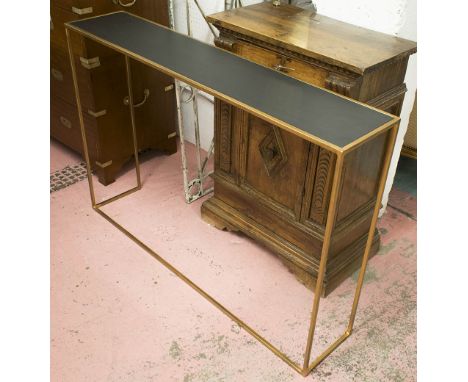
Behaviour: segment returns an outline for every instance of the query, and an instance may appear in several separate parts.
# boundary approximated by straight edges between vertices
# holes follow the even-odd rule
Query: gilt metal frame
[[[216,307],[301,375],[306,376],[341,344],[352,333],[370,251],[388,171],[398,130],[400,118],[392,116],[392,120],[378,127],[374,130],[342,148],[313,136],[244,104],[240,104],[234,100],[203,85],[150,61],[146,61],[138,57],[133,57],[131,52],[115,46],[111,43],[83,31],[69,24],[65,24],[65,28],[82,138],[92,207],[94,210],[169,270]],[[328,211],[318,275],[313,299],[306,347],[302,365],[297,363],[204,290],[110,216],[102,211],[102,207],[141,189],[140,166],[138,159],[137,140],[131,83],[130,58],[134,58],[162,72],[199,88],[236,106],[255,114],[266,121],[275,124],[279,127],[330,151],[336,155],[336,162]],[[72,46],[70,36],[70,31],[74,31],[83,37],[89,38],[125,55],[126,72],[133,143],[137,185],[126,191],[97,203],[94,191],[88,147]],[[366,244],[347,327],[344,333],[314,360],[310,360],[327,261],[336,218],[339,192],[343,179],[343,170],[347,156],[358,147],[367,142],[380,136],[388,133],[384,158],[381,169],[376,200],[370,225]]]

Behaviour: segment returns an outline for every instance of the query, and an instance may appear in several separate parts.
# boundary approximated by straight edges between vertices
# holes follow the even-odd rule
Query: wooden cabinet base
[[[93,169],[96,173],[98,177],[100,183],[106,186],[114,182],[125,165],[132,163],[133,159],[133,155],[129,154],[128,156],[117,161],[112,161],[109,163],[103,165],[97,163]],[[151,148],[159,151],[167,155],[171,155],[177,152],[177,143],[175,136],[157,144],[152,145]]]
[[[280,256],[297,277],[309,288],[315,285],[335,168],[336,156],[331,152],[308,143],[232,106],[216,99],[215,108],[215,147],[214,196],[203,204],[202,215],[205,220],[219,228],[238,230],[258,241]],[[414,42],[364,29],[289,5],[272,6],[271,2],[264,2],[208,16],[208,20],[221,32],[214,42],[217,46],[252,61],[300,80],[366,103],[396,115],[400,113],[406,89],[404,79],[409,56],[417,50]],[[335,227],[325,274],[324,291],[325,296],[359,268],[360,259],[363,253],[377,190],[377,183],[387,138],[384,134],[378,139],[363,145],[347,157],[339,194]],[[289,94],[278,94],[272,89],[265,89],[265,97],[287,98]],[[379,245],[379,235],[376,231],[371,255],[377,252]],[[326,126],[328,121],[320,121]]]
[[[221,229],[238,230],[258,241],[281,256],[302,282],[312,288],[318,273],[331,189],[331,181],[334,177],[336,156],[331,152],[284,131],[220,100],[215,98],[215,120],[214,191],[214,196],[202,204],[202,217],[208,222]],[[375,201],[376,188],[387,138],[386,133],[371,142],[363,144],[349,155],[343,172],[339,194],[335,227],[326,269],[324,295],[328,294],[342,281],[358,268],[360,259],[363,253]],[[375,232],[373,254],[378,250],[379,235]]]
[[[320,257],[320,253],[305,256],[302,250],[293,245],[280,236],[215,197],[212,197],[203,203],[201,210],[202,219],[218,229],[230,231],[239,231],[272,250],[272,255],[278,255],[281,260],[300,282],[313,291],[315,287],[319,264],[315,259]],[[354,273],[360,266],[367,236],[363,235],[350,245],[334,256],[333,260],[329,262],[326,270],[323,289],[324,298],[329,294],[343,281]],[[380,243],[380,236],[376,230],[370,256],[374,256],[378,251]]]

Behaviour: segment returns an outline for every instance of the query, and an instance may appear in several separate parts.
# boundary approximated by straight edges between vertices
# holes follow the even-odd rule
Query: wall
[[[377,31],[416,41],[417,37],[416,24],[416,0],[350,0],[346,1],[338,0],[313,0],[317,7],[318,13],[343,21]],[[410,56],[405,82],[408,88],[402,110],[400,128],[390,169],[387,183],[382,204],[386,206],[388,199],[388,195],[392,186],[405,133],[407,129],[416,89],[416,70],[417,54]],[[211,103],[200,96],[199,105],[200,128],[202,147],[207,148],[210,143],[213,132],[213,108]],[[192,29],[194,37],[212,43],[212,35],[194,4],[190,2],[193,16]],[[176,29],[186,33],[185,0],[174,0],[174,5]],[[224,0],[198,0],[206,14],[222,11],[224,7]],[[186,139],[192,142],[194,141],[192,112],[183,104],[184,125],[191,127],[186,130]],[[243,4],[247,5],[260,2],[255,0],[243,0]]]

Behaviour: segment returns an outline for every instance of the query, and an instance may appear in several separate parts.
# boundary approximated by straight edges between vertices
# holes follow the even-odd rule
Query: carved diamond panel
[[[265,137],[259,144],[259,149],[267,172],[270,177],[274,176],[279,173],[279,172],[287,162],[288,159],[284,144],[282,139],[281,134],[278,128],[273,125],[269,133]]]

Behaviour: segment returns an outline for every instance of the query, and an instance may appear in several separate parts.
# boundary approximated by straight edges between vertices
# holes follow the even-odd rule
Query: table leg
[[[322,248],[318,275],[317,278],[310,323],[303,365],[303,374],[307,376],[309,365],[310,357],[319,307],[320,300],[322,293],[323,284],[333,230],[334,229],[336,216],[339,193],[340,186],[342,178],[344,158],[345,154],[339,153],[337,155],[331,194],[328,211],[323,243]]]
[[[368,233],[368,237],[364,253],[353,302],[348,326],[345,332],[309,365],[310,353],[312,345],[319,303],[323,281],[323,274],[326,266],[332,229],[331,224],[334,224],[334,218],[336,214],[336,197],[333,193],[339,186],[343,163],[343,159],[347,153],[341,154],[342,160],[338,154],[332,192],[326,226],[324,242],[322,249],[321,259],[315,294],[308,339],[302,372],[305,377],[342,343],[345,339],[351,335],[357,310],[357,308],[363,284],[369,256],[372,245],[373,236],[376,226],[388,172],[398,131],[398,123],[390,128],[389,135],[387,139],[386,151],[381,171],[377,195],[372,218]]]

